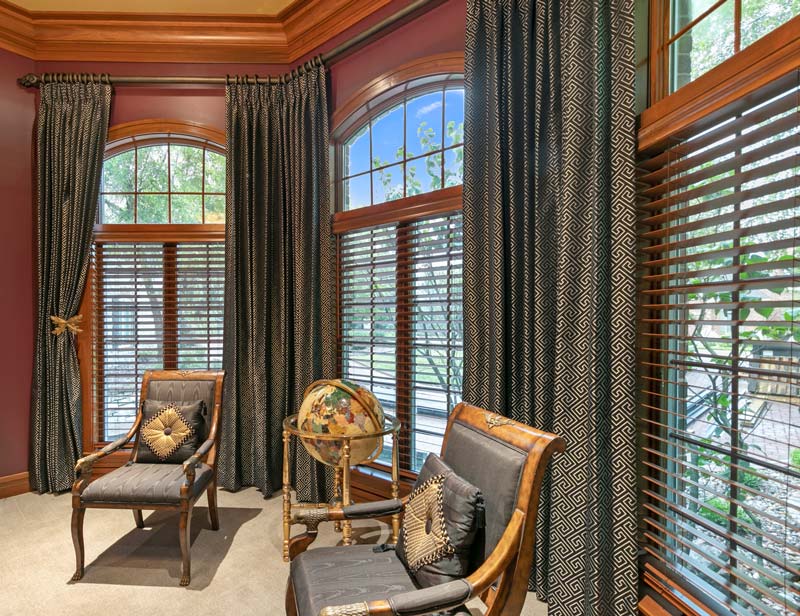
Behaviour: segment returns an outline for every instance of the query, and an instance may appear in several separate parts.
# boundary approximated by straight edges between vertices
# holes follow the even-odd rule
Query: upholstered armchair
[[[140,407],[133,425],[125,436],[77,462],[76,477],[72,490],[72,534],[76,557],[76,568],[73,580],[80,580],[84,572],[83,522],[86,509],[95,508],[132,509],[137,528],[144,528],[143,510],[170,510],[179,513],[179,536],[182,559],[181,587],[190,583],[190,529],[193,506],[205,490],[207,494],[211,528],[218,531],[219,525],[216,498],[216,454],[224,375],[223,371],[166,371],[146,371],[143,378]],[[125,465],[91,481],[93,467],[101,459],[123,448],[132,440],[133,444],[129,460]]]
[[[291,562],[286,598],[286,614],[290,616],[406,616],[463,610],[463,604],[479,596],[487,606],[486,616],[515,616],[520,614],[525,599],[533,555],[539,492],[547,464],[553,453],[563,451],[565,445],[561,438],[462,402],[451,413],[444,438],[440,464],[479,490],[483,497],[482,523],[467,554],[468,575],[443,582],[420,584],[420,576],[411,572],[393,546],[360,545],[306,550],[316,537],[321,522],[386,516],[399,511],[411,515],[409,498],[346,506],[304,510],[294,515],[293,523],[305,525],[306,531],[290,540],[289,550]],[[431,532],[431,517],[426,523],[423,516],[426,534]]]

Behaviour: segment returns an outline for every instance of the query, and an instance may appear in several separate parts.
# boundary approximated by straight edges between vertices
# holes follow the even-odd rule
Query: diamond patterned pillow
[[[428,587],[461,578],[469,574],[470,552],[477,533],[483,524],[483,497],[479,489],[459,476],[437,455],[430,453],[419,474],[417,483],[408,500],[396,549],[398,556],[414,576],[420,587]]]
[[[182,463],[193,454],[205,438],[205,405],[204,401],[184,402],[174,402],[151,400],[146,400],[143,405],[143,417],[139,435],[139,442],[136,459],[140,463]]]

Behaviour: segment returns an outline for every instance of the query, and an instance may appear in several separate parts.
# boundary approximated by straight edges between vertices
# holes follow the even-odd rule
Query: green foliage
[[[796,468],[800,468],[800,448],[792,448],[790,456],[790,465]]]

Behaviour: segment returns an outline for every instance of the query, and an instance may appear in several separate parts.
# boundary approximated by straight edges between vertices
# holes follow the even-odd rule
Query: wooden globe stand
[[[336,435],[306,432],[297,427],[298,414],[294,414],[286,418],[283,423],[283,485],[282,489],[283,507],[283,561],[289,562],[289,544],[291,532],[292,511],[296,509],[323,509],[329,507],[332,503],[307,503],[293,502],[291,497],[290,446],[292,436],[302,439],[325,440],[341,442],[341,465],[334,467],[334,505],[343,507],[351,504],[351,487],[350,476],[351,442],[356,440],[381,438],[391,434],[392,440],[391,492],[393,500],[399,498],[399,437],[400,423],[396,418],[386,415],[385,420],[387,427],[381,431],[368,434],[350,435]],[[335,531],[341,532],[343,545],[348,546],[352,544],[352,528],[351,521],[335,522]],[[397,543],[400,527],[400,514],[393,514],[392,519],[392,528],[391,543]],[[368,461],[374,460],[380,454],[382,444]]]

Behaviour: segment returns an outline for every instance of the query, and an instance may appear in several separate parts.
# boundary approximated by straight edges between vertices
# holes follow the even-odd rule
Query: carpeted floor
[[[179,588],[180,562],[176,517],[162,512],[145,512],[146,529],[136,529],[131,510],[88,510],[85,517],[86,568],[84,578],[76,583],[69,581],[74,570],[74,554],[70,532],[71,496],[27,494],[0,500],[0,614],[20,616],[70,615],[153,616],[191,615],[196,616],[223,614],[234,616],[282,614],[288,565],[281,560],[281,503],[279,497],[266,500],[253,488],[234,493],[219,491],[220,531],[210,531],[204,497],[195,509],[192,527],[192,582],[188,588]],[[354,537],[361,542],[386,541],[386,526],[365,520],[354,527]],[[323,524],[315,546],[335,545],[339,538],[331,524]],[[546,606],[529,595],[523,616],[546,616]],[[473,614],[483,613],[476,607]]]

